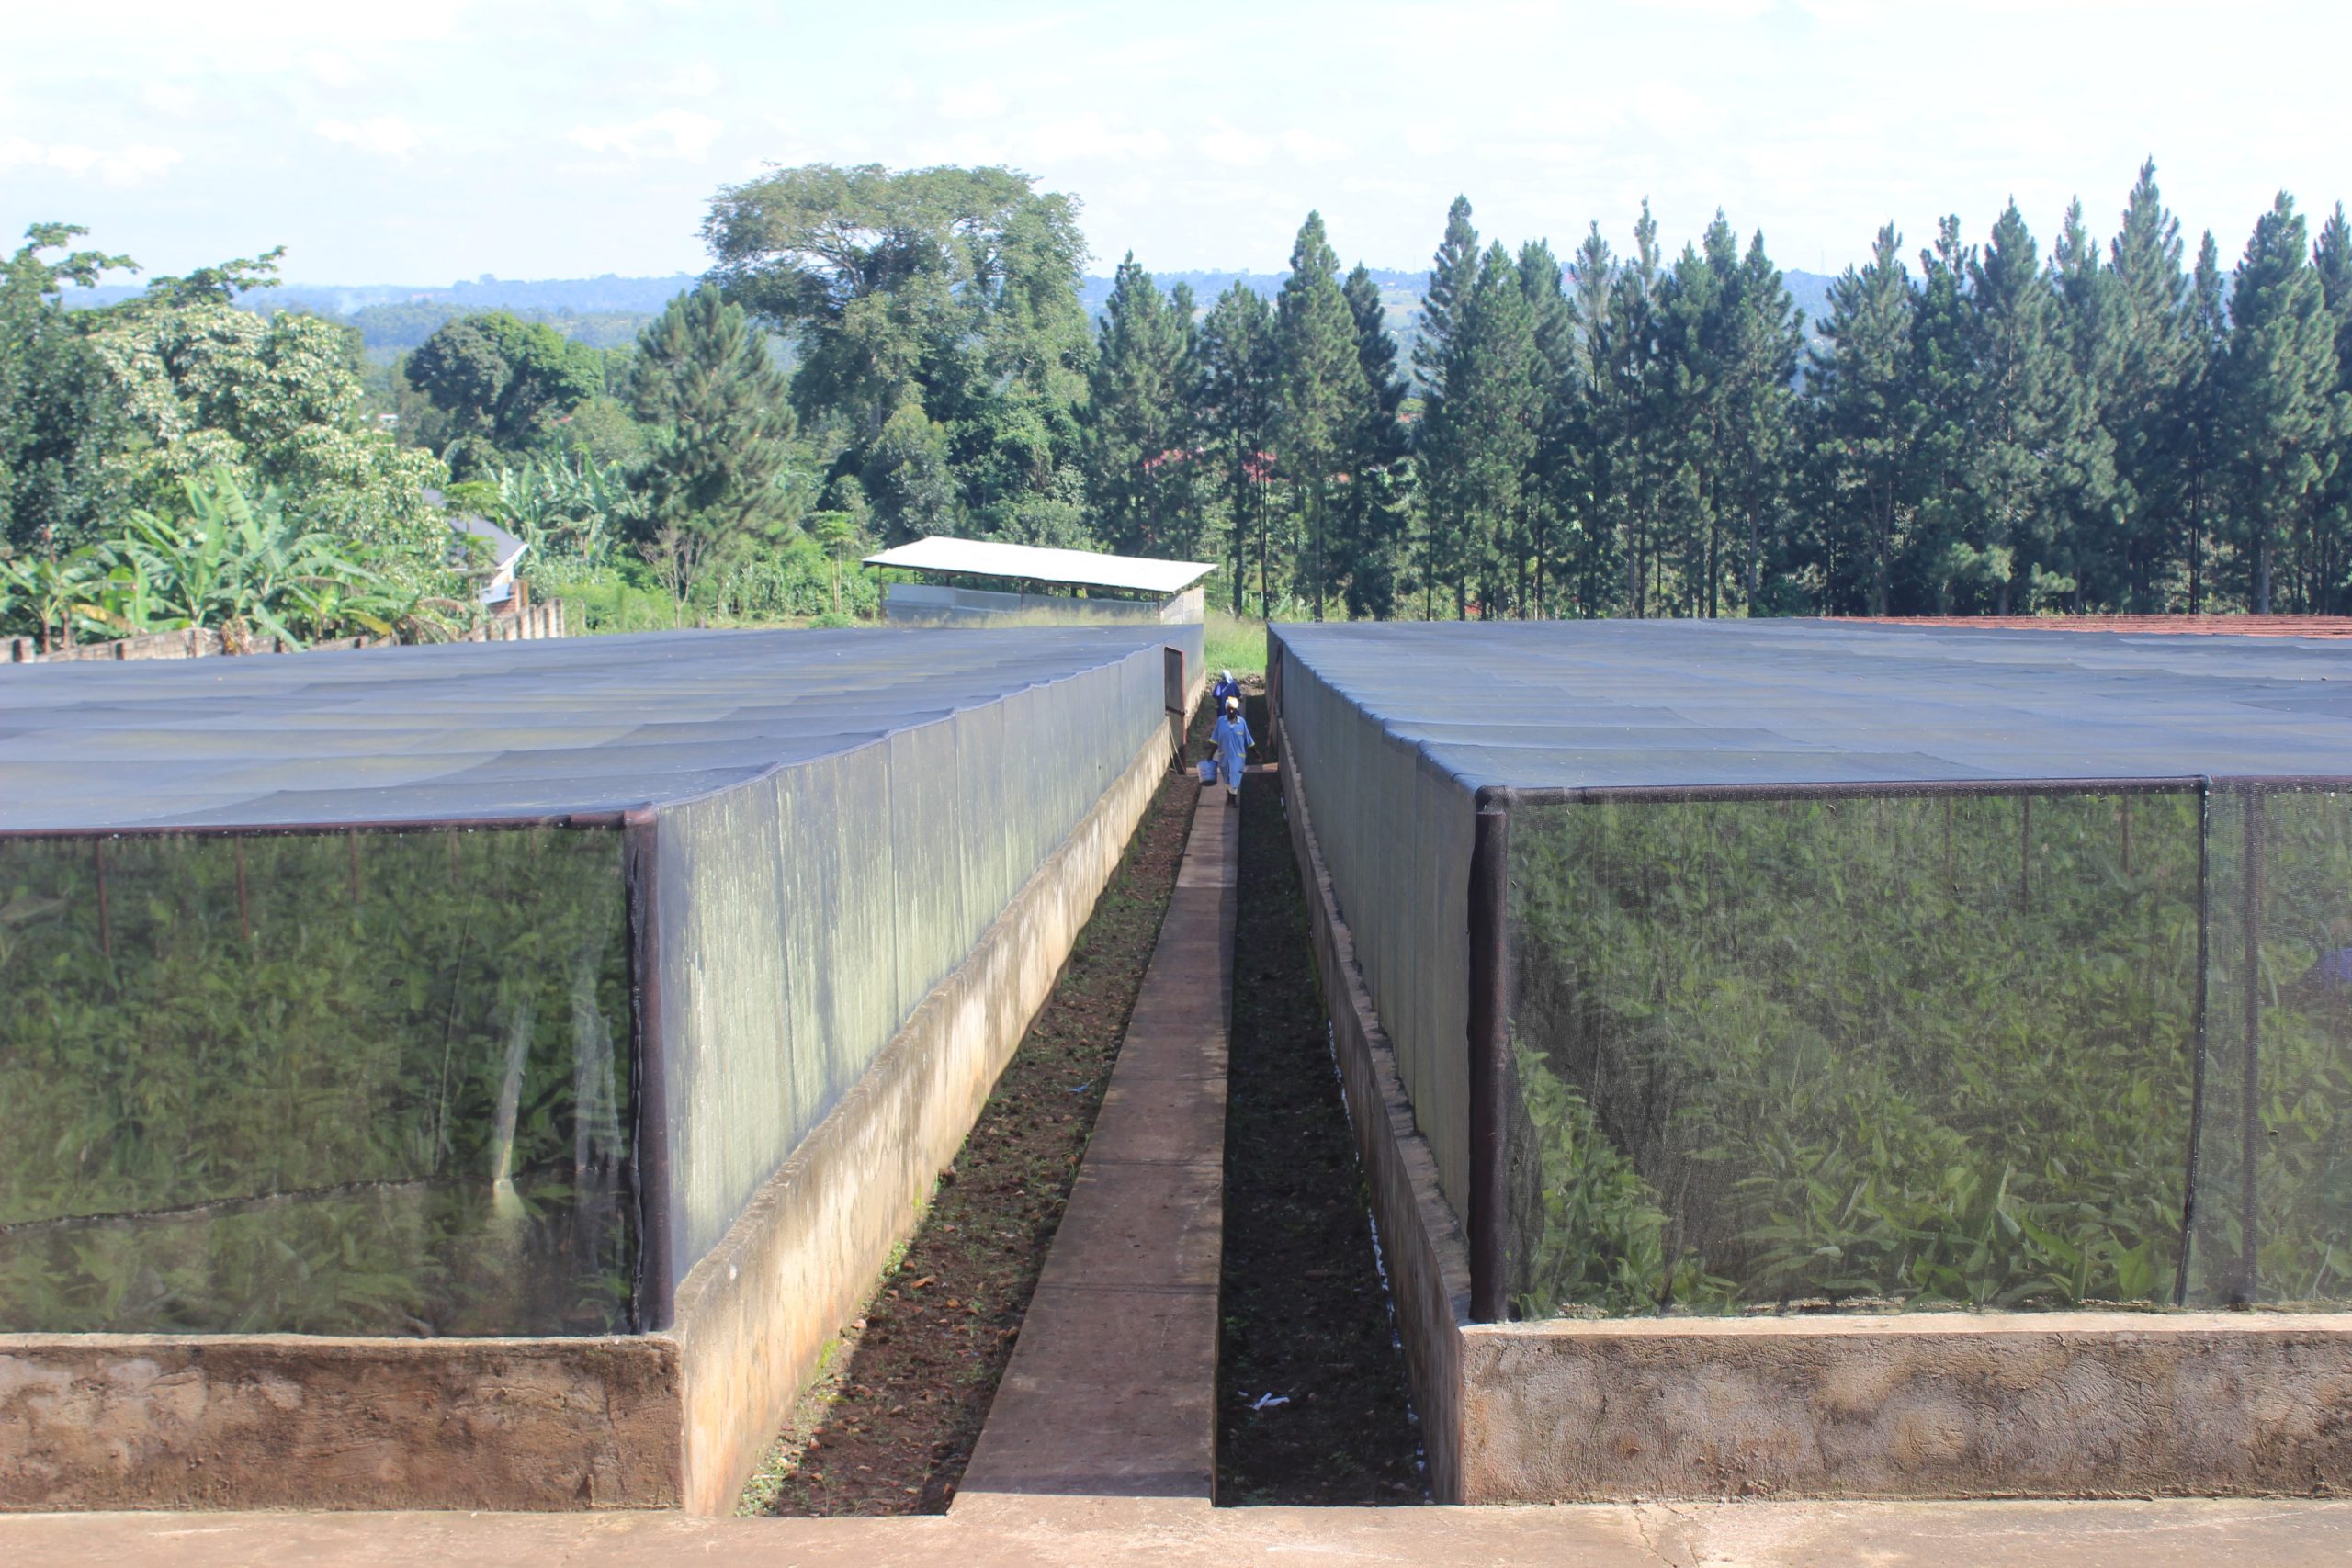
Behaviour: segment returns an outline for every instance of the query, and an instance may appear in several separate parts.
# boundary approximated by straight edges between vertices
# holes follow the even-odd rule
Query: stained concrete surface
[[[143,1568],[637,1568],[721,1562],[732,1568],[976,1568],[1141,1562],[1181,1568],[1309,1562],[1320,1568],[1539,1563],[1581,1568],[1801,1568],[1846,1563],[1897,1568],[1964,1562],[1975,1568],[2196,1568],[2222,1562],[2305,1568],[2352,1561],[2352,1504],[2327,1502],[1744,1504],[1368,1509],[1216,1508],[1201,1501],[1023,1497],[978,1498],[944,1517],[794,1520],[708,1519],[671,1514],[535,1515],[389,1514],[225,1515],[94,1514],[0,1517],[0,1560],[13,1568],[84,1568],[90,1563],[137,1562]]]
[[[1215,1480],[1215,1416],[1227,1057],[1240,814],[1226,807],[1222,788],[1204,788],[1166,914],[1080,1169],[1002,1381],[956,1497],[958,1514],[1009,1494],[1209,1499]]]

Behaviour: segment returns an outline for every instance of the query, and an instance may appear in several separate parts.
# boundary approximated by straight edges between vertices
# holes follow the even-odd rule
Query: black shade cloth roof
[[[258,828],[537,818],[612,812],[704,795],[788,764],[852,750],[887,735],[1123,659],[1162,639],[1155,627],[1113,626],[983,630],[700,631],[245,658],[0,667],[0,832],[102,830],[161,827]]]
[[[2207,777],[2352,776],[2352,644],[2338,640],[1957,628],[1762,620],[1280,626],[1279,638],[1320,678],[1469,787],[1588,788]]]

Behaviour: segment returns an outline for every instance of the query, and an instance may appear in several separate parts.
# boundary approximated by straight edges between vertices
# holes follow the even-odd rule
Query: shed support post
[[[1503,1100],[1508,1046],[1508,809],[1481,792],[1475,821],[1468,897],[1468,1216],[1472,1319],[1480,1322],[1505,1322],[1509,1316],[1505,1236],[1508,1222]]]

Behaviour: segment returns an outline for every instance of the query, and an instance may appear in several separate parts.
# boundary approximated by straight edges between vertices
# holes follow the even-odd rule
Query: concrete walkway
[[[966,1568],[1139,1562],[1182,1568],[1311,1562],[1317,1568],[1525,1563],[1555,1568],[1815,1568],[1845,1562],[1880,1568],[2208,1568],[2216,1562],[2310,1568],[2352,1562],[2352,1503],[2225,1501],[1889,1504],[1743,1503],[1694,1506],[1363,1509],[1217,1508],[1200,1501],[1027,1497],[977,1498],[944,1517],[783,1520],[694,1518],[673,1514],[527,1515],[399,1514],[129,1514],[0,1516],[0,1561],[12,1568],[74,1568],[129,1562],[148,1568],[638,1568],[720,1563],[735,1568]]]
[[[1227,1059],[1241,813],[1226,807],[1223,789],[1204,787],[1169,906],[1088,1148],[1009,1363],[953,1506],[958,1512],[1006,1495],[1209,1499],[1214,1483]]]

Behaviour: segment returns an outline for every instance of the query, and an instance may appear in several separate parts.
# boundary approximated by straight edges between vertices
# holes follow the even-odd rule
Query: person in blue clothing
[[[1212,739],[1218,777],[1227,789],[1227,807],[1238,808],[1239,789],[1248,750],[1255,744],[1241,711],[1238,694],[1225,698],[1222,711],[1214,728]]]
[[[1243,689],[1229,668],[1220,671],[1220,678],[1210,693],[1212,711],[1221,716],[1225,712],[1229,700],[1238,700],[1243,694]]]

